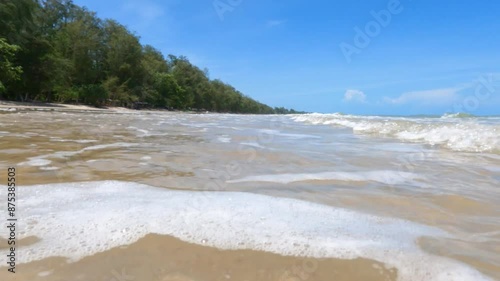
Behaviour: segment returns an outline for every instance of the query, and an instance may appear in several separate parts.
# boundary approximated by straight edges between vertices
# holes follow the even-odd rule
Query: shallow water
[[[11,112],[0,114],[0,162],[4,170],[11,165],[17,168],[20,226],[18,239],[28,238],[19,252],[19,280],[112,280],[114,268],[132,268],[135,280],[331,280],[333,273],[336,280],[477,280],[500,279],[500,119],[496,118],[433,118],[367,117],[338,115],[254,116],[208,114],[204,115],[152,112]],[[151,268],[141,268],[134,259],[139,244],[148,249],[141,262],[154,265],[163,275],[152,279]],[[171,256],[168,251],[157,253],[152,245],[163,244],[192,253],[182,261]],[[242,264],[260,266],[250,270],[237,270],[240,260]],[[102,265],[91,275],[88,271],[89,264]],[[258,260],[267,260],[273,265],[265,267]],[[7,237],[7,229],[1,228],[0,237]],[[158,261],[169,259],[166,269]],[[5,257],[6,251],[0,246],[0,256]]]

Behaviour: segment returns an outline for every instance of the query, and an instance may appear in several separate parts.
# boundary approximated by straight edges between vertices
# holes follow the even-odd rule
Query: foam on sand
[[[18,261],[24,263],[55,256],[66,257],[73,261],[119,246],[130,244],[150,233],[173,236],[185,241],[225,249],[252,249],[287,255],[323,258],[328,257],[346,259],[361,257],[380,261],[398,269],[400,280],[489,280],[475,270],[457,262],[428,254],[421,250],[415,242],[420,236],[448,237],[443,231],[407,221],[364,214],[348,210],[296,200],[245,193],[215,192],[173,191],[132,183],[109,181],[102,182],[41,185],[18,188],[19,224],[23,226],[18,238],[37,236],[42,240],[32,245],[24,247]],[[7,237],[7,228],[0,228],[0,236]],[[5,256],[7,251],[1,250],[0,255]]]

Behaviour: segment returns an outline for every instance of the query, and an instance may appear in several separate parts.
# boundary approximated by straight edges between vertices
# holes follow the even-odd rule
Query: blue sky
[[[290,0],[265,1],[261,0],[73,0],[77,4],[97,12],[100,17],[116,19],[140,36],[142,43],[153,45],[165,54],[185,55],[195,64],[210,69],[210,78],[218,78],[231,84],[247,95],[272,106],[282,106],[313,112],[341,112],[355,114],[439,114],[459,111],[479,115],[500,114],[500,1],[364,0],[320,0],[316,1]]]

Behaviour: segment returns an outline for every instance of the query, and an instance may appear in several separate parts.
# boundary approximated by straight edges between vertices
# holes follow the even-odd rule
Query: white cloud
[[[366,102],[366,96],[363,92],[359,90],[350,89],[346,91],[344,95],[344,101],[349,102]]]
[[[273,27],[285,24],[286,22],[286,20],[270,20],[267,22],[267,26],[269,27]]]
[[[398,97],[394,98],[385,97],[384,102],[389,104],[400,105],[412,103],[422,105],[442,105],[451,104],[459,98],[458,92],[464,89],[462,88],[444,88],[442,89],[437,89],[421,91],[416,91],[404,93]]]

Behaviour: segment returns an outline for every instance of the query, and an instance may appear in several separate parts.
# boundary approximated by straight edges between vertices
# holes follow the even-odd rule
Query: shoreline
[[[131,109],[119,107],[111,107],[99,108],[86,105],[63,104],[51,103],[25,102],[20,102],[8,101],[0,100],[0,111],[57,111],[78,111],[101,112],[112,111],[117,112],[122,111],[136,111]]]
[[[5,112],[28,111],[45,111],[68,112],[83,112],[116,113],[146,112],[166,112],[174,114],[179,113],[196,114],[215,113],[217,112],[205,112],[172,110],[148,108],[140,109],[134,109],[123,107],[100,107],[102,108],[81,104],[69,104],[53,103],[31,102],[20,102],[0,100],[0,113]]]
[[[134,109],[123,107],[104,107],[100,108],[88,105],[78,104],[45,103],[39,102],[20,102],[0,100],[0,113],[5,112],[28,111],[46,111],[69,112],[83,112],[116,113],[146,112],[162,112],[174,114],[178,114],[182,113],[187,114],[228,114],[251,115],[266,115],[264,114],[232,113],[228,112],[222,112],[200,111],[188,110],[184,111],[180,110],[171,110],[150,108]]]

